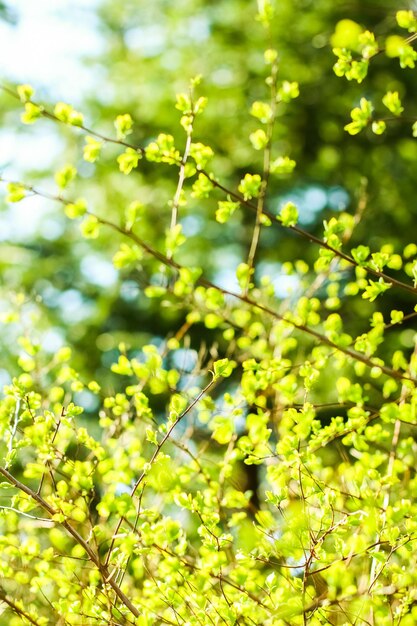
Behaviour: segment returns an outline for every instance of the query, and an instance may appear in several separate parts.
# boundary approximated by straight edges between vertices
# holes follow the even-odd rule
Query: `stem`
[[[267,126],[267,143],[264,151],[263,170],[262,182],[257,202],[256,213],[256,219],[249,251],[248,256],[247,263],[249,270],[247,282],[244,293],[247,294],[249,287],[250,280],[257,248],[259,241],[261,230],[261,222],[264,209],[267,188],[270,171],[270,167],[273,131],[275,123],[277,106],[277,98],[276,83],[278,68],[276,60],[272,66],[270,79],[271,81],[271,95],[270,99],[271,109],[271,116]]]
[[[186,408],[176,421],[172,423],[170,427],[162,439],[156,447],[150,460],[149,460],[148,465],[152,465],[156,459],[164,445],[177,425],[194,407],[200,400],[219,380],[214,377],[210,382],[196,397]],[[115,529],[107,554],[105,565],[107,567],[110,560],[116,537],[124,520],[123,515],[119,520]],[[130,496],[133,497],[146,476],[146,472],[143,471],[130,492]]]
[[[173,229],[176,225],[178,217],[178,211],[180,200],[181,192],[184,184],[185,176],[185,166],[189,155],[192,139],[191,131],[187,135],[186,144],[180,166],[178,183],[177,187],[173,201],[172,209],[171,222],[170,228]]]
[[[397,451],[401,430],[401,421],[399,418],[395,421],[394,430],[391,442],[388,464],[386,474],[386,478],[390,479],[393,475]],[[374,556],[371,561],[370,578],[370,583],[368,589],[368,594],[369,594],[383,570],[385,563],[377,573],[378,559]],[[387,509],[390,503],[390,499],[391,495],[390,490],[389,484],[384,496],[382,507],[383,511],[380,519],[382,531],[385,525],[387,516]],[[410,392],[407,386],[403,385],[400,398],[399,405],[404,404]],[[370,620],[371,624],[374,624],[374,616],[373,609],[371,606],[370,613]],[[380,548],[380,543],[375,547],[375,552],[379,552]],[[417,353],[417,343],[416,343],[413,354],[414,357]],[[380,541],[380,535],[377,539]]]
[[[187,407],[184,411],[178,418],[178,419],[174,422],[172,424],[163,438],[158,444],[149,462],[150,466],[154,463],[162,448],[179,422],[189,413],[200,400],[218,381],[218,379],[214,378],[196,397]],[[139,478],[136,482],[130,494],[132,498],[145,477],[147,473],[143,472]]]
[[[9,459],[6,464],[6,468],[11,464],[12,460],[13,442],[17,431],[19,420],[20,402],[20,398],[16,398],[16,405],[14,415],[13,423],[10,429],[10,436],[7,447],[8,449],[8,455]]]
[[[84,550],[93,564],[97,567],[102,577],[104,582],[109,584],[119,599],[130,611],[135,617],[139,617],[140,614],[138,610],[130,600],[123,592],[113,579],[106,565],[102,564],[98,556],[91,548],[87,542],[67,520],[62,521],[64,522],[59,522],[65,529]],[[44,510],[48,512],[51,518],[59,513],[52,507],[38,494],[15,478],[7,469],[0,467],[0,472],[8,482],[27,495],[31,498]]]
[[[366,191],[367,179],[362,179],[359,194],[358,202],[354,217],[354,227],[345,231],[342,240],[344,245],[348,243],[353,235],[354,229],[360,222],[367,205],[368,197]],[[317,275],[314,281],[304,295],[308,298],[311,298],[323,284],[331,273],[336,270],[340,262],[340,257],[334,257],[332,260],[327,270],[324,271]]]
[[[74,126],[65,122],[33,101],[30,102],[40,107],[40,112],[43,117],[65,125],[80,129],[87,133],[100,139],[105,142],[125,146],[145,155],[145,148],[120,140],[109,137],[95,131],[83,125],[78,126]],[[297,226],[283,227],[287,228],[302,237],[322,247],[331,251],[341,259],[356,267],[363,267],[350,256],[330,246],[326,242]],[[231,197],[238,201],[243,205],[258,213],[258,206],[248,201],[243,199],[241,195],[228,189],[216,180],[213,175],[203,169],[199,169],[200,173],[210,180],[213,186],[221,190]],[[380,271],[365,266],[367,272],[384,280],[395,286],[402,288],[414,294],[417,294],[417,288],[396,279]],[[15,91],[4,85],[0,85],[1,89],[20,102],[20,98]],[[274,223],[282,227],[279,221],[276,220],[276,216],[263,208],[263,213]],[[44,193],[44,197],[55,198]],[[0,177],[0,180],[7,182],[15,182],[13,181],[7,181]],[[31,187],[26,185],[26,188],[33,191]],[[177,163],[181,168],[181,160]],[[411,37],[416,38],[417,34]]]
[[[258,302],[246,295],[233,292],[217,285],[202,276],[197,280],[197,284],[215,289],[223,294],[234,298],[266,313],[275,319],[285,322],[295,328],[311,336],[334,349],[343,353],[355,360],[359,361],[371,368],[377,367],[388,376],[400,380],[409,380],[417,384],[417,379],[381,364],[373,359],[353,350],[337,345],[324,335],[303,324],[291,320],[280,314],[269,307]],[[165,265],[179,271],[183,266],[147,244],[131,231],[105,219],[97,216],[87,210],[87,214],[95,216],[99,223],[105,225],[132,240],[146,252]],[[42,192],[29,185],[25,185],[26,189],[30,190],[33,194],[53,200],[65,205],[71,203],[62,197]],[[349,261],[350,257],[339,252],[309,233],[305,233],[311,240],[315,240],[328,249],[332,250],[342,258]],[[386,277],[389,281],[400,285],[416,294],[417,290],[409,285],[404,284],[390,277]],[[380,276],[386,275],[369,269],[368,271]],[[353,259],[351,264],[358,265]],[[304,232],[296,227],[291,228]]]
[[[276,224],[293,232],[305,239],[314,243],[321,247],[333,252],[338,257],[344,260],[354,267],[360,267],[366,270],[370,274],[383,279],[393,285],[408,291],[416,295],[417,293],[417,288],[411,285],[398,280],[384,273],[384,272],[367,267],[361,265],[350,256],[337,249],[330,246],[327,242],[297,226],[293,226],[283,227],[277,219],[275,215],[264,208],[263,214],[271,219],[273,224]],[[204,170],[199,170],[203,175],[211,181],[214,186],[253,211],[257,212],[257,206],[244,198],[237,193],[228,189],[220,183],[209,173]]]
[[[143,154],[145,153],[145,148],[131,144],[122,140],[116,139],[102,134],[89,128],[84,125],[73,125],[60,119],[41,105],[31,99],[30,102],[39,108],[41,116],[58,123],[80,129],[85,132],[105,142],[125,146]],[[14,91],[8,87],[0,84],[0,89],[20,102],[21,102],[19,95]]]
[[[26,620],[35,626],[40,626],[39,622],[32,618],[29,613],[28,613],[18,606],[12,601],[8,598],[4,589],[0,587],[0,601],[5,603],[15,614]]]

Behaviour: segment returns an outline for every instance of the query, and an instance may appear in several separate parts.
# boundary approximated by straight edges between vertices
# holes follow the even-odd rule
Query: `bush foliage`
[[[206,87],[205,77],[195,76],[169,105],[154,86],[155,110],[136,119],[129,75],[119,112],[97,100],[85,104],[86,113],[67,103],[46,104],[29,84],[2,87],[10,115],[18,111],[25,129],[52,124],[65,137],[65,160],[51,172],[32,171],[18,179],[1,176],[8,205],[37,203],[62,230],[59,236],[5,244],[2,313],[4,366],[10,374],[1,399],[1,577],[2,625],[224,625],[414,624],[417,620],[416,552],[413,544],[417,537],[416,464],[417,353],[413,323],[417,314],[417,245],[409,239],[413,216],[410,179],[404,171],[416,157],[417,125],[410,102],[409,71],[415,67],[417,19],[413,11],[401,10],[378,30],[374,17],[369,30],[353,19],[333,15],[326,2],[306,11],[309,19],[334,20],[324,63],[335,65],[320,94],[292,54],[307,23],[300,17],[294,43],[283,33],[284,59],[290,59],[290,72],[282,61],[278,33],[295,12],[287,3],[259,0],[236,40],[237,52],[230,48],[232,76],[246,60],[247,100],[242,107],[242,89]],[[315,138],[311,163],[308,145],[293,144],[301,126]],[[118,10],[104,3],[101,17],[118,32]],[[218,64],[224,42],[209,38],[205,45]],[[224,8],[224,37],[238,14],[239,2],[229,12]],[[328,196],[320,211],[313,207],[320,193]],[[102,111],[103,127],[86,121]],[[221,19],[211,7],[213,24]]]

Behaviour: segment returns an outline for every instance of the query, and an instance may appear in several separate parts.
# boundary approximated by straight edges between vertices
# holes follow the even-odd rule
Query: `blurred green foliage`
[[[390,1],[336,3],[326,0],[258,1],[258,6],[243,0],[100,3],[96,18],[105,51],[85,60],[94,79],[78,110],[41,90],[9,85],[1,94],[3,126],[23,128],[27,139],[55,132],[62,147],[52,167],[33,166],[13,180],[6,174],[5,215],[37,223],[30,236],[11,235],[2,246],[2,376],[8,384],[2,406],[5,491],[15,512],[3,521],[7,557],[3,572],[12,591],[30,583],[37,624],[48,624],[47,606],[35,589],[44,574],[56,616],[70,623],[111,623],[160,624],[295,624],[400,623],[414,623],[415,560],[409,549],[417,530],[414,511],[416,371],[414,320],[417,273],[415,235],[416,87],[413,64],[414,14]],[[31,512],[36,502],[52,517],[37,538],[24,543],[28,556],[16,579],[12,572],[19,554],[11,538],[16,528],[27,530],[15,511]],[[35,491],[14,497],[7,491],[15,476]],[[138,616],[123,596],[124,592],[145,611]],[[88,554],[92,573],[74,563]],[[65,566],[54,572],[56,554],[61,555]],[[21,624],[28,618],[8,605]],[[54,566],[37,567],[35,557]],[[59,575],[66,590],[56,592]]]

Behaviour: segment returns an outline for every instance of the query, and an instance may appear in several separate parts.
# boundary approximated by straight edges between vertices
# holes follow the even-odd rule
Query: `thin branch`
[[[384,495],[383,504],[383,512],[380,521],[381,528],[383,531],[387,518],[387,512],[390,502],[391,496],[389,479],[393,476],[401,430],[401,420],[397,418],[394,425],[394,430],[391,442],[390,451],[386,473],[387,483],[388,487]],[[370,571],[370,583],[368,589],[369,594],[377,580],[383,571],[383,566],[377,573],[378,558],[377,560],[376,554],[372,559]],[[404,404],[411,391],[403,384],[399,404],[400,406]],[[373,625],[374,622],[374,616],[373,607],[370,608],[370,620]],[[417,343],[414,349],[413,356],[416,356],[417,352]],[[379,546],[376,546],[375,553],[379,552]],[[393,548],[388,558],[389,558],[394,550]]]
[[[178,220],[178,214],[181,198],[182,191],[185,179],[185,170],[191,147],[192,140],[193,126],[195,119],[195,115],[196,115],[193,102],[193,88],[190,86],[190,94],[189,94],[192,112],[189,117],[189,125],[186,130],[187,137],[183,155],[180,162],[179,169],[179,175],[178,182],[172,205],[171,222],[170,228],[173,232]],[[167,256],[172,257],[171,252]]]
[[[255,257],[260,237],[262,218],[264,211],[265,202],[270,172],[270,167],[273,132],[276,118],[277,108],[277,91],[276,87],[278,67],[277,61],[274,61],[271,70],[271,74],[270,78],[271,82],[270,98],[271,114],[270,120],[268,121],[266,134],[267,138],[267,142],[264,150],[263,171],[262,181],[256,207],[256,219],[252,236],[247,262],[249,270],[245,292],[247,294],[250,282],[251,275],[251,271],[254,265]]]
[[[77,128],[105,142],[120,145],[134,150],[143,154],[145,153],[145,149],[139,146],[133,145],[128,142],[110,137],[102,134],[82,124],[78,125],[71,124],[61,119],[38,103],[30,99],[31,103],[39,108],[40,114],[41,116],[51,120],[60,124],[63,124],[72,128]],[[0,84],[0,89],[17,100],[21,102],[19,95],[12,89],[4,85]]]
[[[198,278],[197,283],[203,286],[215,289],[223,294],[236,299],[264,312],[276,319],[284,322],[316,339],[321,343],[345,354],[355,360],[363,363],[370,368],[378,368],[386,375],[399,380],[409,380],[417,384],[417,379],[381,364],[376,360],[349,348],[340,346],[321,333],[301,323],[296,322],[290,318],[280,314],[269,307],[258,302],[245,295],[220,287],[202,276]],[[88,215],[94,215],[99,223],[107,226],[132,240],[146,252],[165,265],[179,271],[182,266],[162,253],[154,249],[132,232],[87,210]],[[66,205],[71,203],[62,197],[40,191],[31,185],[22,185],[34,194]],[[415,293],[416,290],[410,286],[404,285]],[[334,249],[324,243],[323,245],[329,249]],[[349,259],[346,255],[340,254],[344,258]],[[308,235],[320,242],[316,237]]]
[[[32,618],[30,614],[18,606],[13,601],[8,598],[4,589],[0,587],[0,602],[4,602],[15,614],[26,620],[35,626],[40,626],[40,623],[33,618]]]
[[[115,582],[111,576],[106,566],[102,564],[99,557],[91,548],[87,542],[67,520],[59,522],[65,529],[84,550],[90,559],[96,566],[100,573],[104,581],[110,585],[120,600],[130,611],[135,617],[139,617],[140,613],[136,607]],[[38,494],[15,478],[7,469],[0,467],[0,472],[8,482],[27,495],[33,500],[53,518],[59,511],[55,510],[51,505]]]
[[[263,214],[269,218],[272,223],[290,230],[300,236],[332,252],[341,259],[356,267],[361,267],[371,274],[388,282],[394,286],[401,288],[417,295],[417,288],[394,278],[381,271],[361,265],[350,256],[330,246],[327,242],[297,226],[283,226],[270,211],[264,209]],[[36,106],[40,106],[41,115],[56,122],[80,129],[100,139],[105,142],[125,146],[143,154],[146,152],[145,148],[127,142],[103,135],[83,125],[75,126],[61,120],[41,106],[33,102]],[[227,188],[216,180],[212,174],[203,169],[197,168],[199,172],[207,178],[214,186],[239,202],[244,206],[258,213],[258,206],[245,199],[241,195]],[[16,99],[20,101],[18,94],[7,86],[0,85],[1,89]],[[177,161],[176,165],[181,167],[181,161]]]
[[[206,386],[185,409],[175,422],[173,422],[162,439],[156,447],[151,458],[148,462],[147,465],[151,466],[155,461],[166,441],[170,438],[171,434],[180,421],[193,409],[200,400],[219,380],[214,377]],[[110,560],[116,537],[125,518],[122,516],[119,520],[112,536],[112,539],[108,551],[105,563],[106,568],[108,565]],[[133,497],[146,476],[146,472],[144,470],[138,479],[131,490],[130,496]]]
[[[16,435],[19,421],[20,402],[20,398],[16,398],[16,403],[13,420],[13,423],[10,429],[10,437],[8,443],[8,453],[9,459],[6,465],[6,469],[11,464],[12,460],[13,443]]]
[[[6,506],[4,505],[0,505],[0,511],[3,510],[10,510],[18,514],[37,521],[44,523],[54,524],[54,521],[49,518],[44,518],[32,515],[28,513],[19,510],[13,507]]]
[[[398,280],[380,271],[361,265],[350,256],[331,246],[325,241],[298,226],[284,226],[277,220],[275,215],[266,209],[262,212],[270,219],[272,223],[280,226],[295,233],[300,236],[332,252],[339,258],[344,260],[354,267],[360,267],[364,269],[369,273],[388,282],[394,286],[398,287],[411,292],[417,295],[417,288],[411,285]],[[204,170],[199,170],[203,175],[211,181],[214,186],[230,196],[240,203],[253,211],[257,212],[257,206],[249,201],[244,199],[241,195],[226,188],[215,179],[213,175]]]

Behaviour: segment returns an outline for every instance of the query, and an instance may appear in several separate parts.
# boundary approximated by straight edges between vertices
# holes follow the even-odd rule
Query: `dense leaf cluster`
[[[399,59],[397,74],[414,68],[417,19],[412,11],[400,10],[385,37],[351,19],[335,20],[328,35],[337,58],[332,83],[370,81],[366,96],[360,93],[349,124],[343,122],[347,109],[339,110],[337,125],[324,95],[317,128],[307,123],[320,138],[313,165],[292,139],[298,136],[297,124],[309,108],[309,77],[293,59],[291,76],[282,67],[276,34],[293,14],[288,3],[259,0],[255,26],[245,22],[241,38],[249,41],[247,65],[241,70],[230,48],[232,70],[248,79],[248,101],[244,108],[232,86],[212,107],[204,77],[196,76],[169,106],[171,127],[165,128],[164,99],[156,88],[154,118],[102,108],[104,118],[113,119],[106,132],[86,119],[101,103],[86,104],[85,114],[63,101],[49,107],[28,84],[4,88],[11,110],[16,102],[25,128],[51,123],[68,135],[71,157],[39,180],[1,178],[9,206],[36,200],[49,206],[64,233],[50,250],[38,239],[36,277],[25,256],[18,272],[19,256],[4,261],[6,298],[2,303],[4,358],[10,376],[0,401],[0,428],[2,445],[0,597],[5,625],[226,625],[415,624],[417,600],[415,541],[417,537],[416,464],[417,350],[413,323],[417,315],[417,244],[392,233],[380,215],[409,227],[413,215],[389,215],[411,181],[381,173],[389,159],[383,140],[405,115],[408,139],[393,133],[393,142],[406,162],[414,157],[415,122],[408,108],[406,82],[392,85],[386,68],[372,80],[372,67],[383,57],[388,68]],[[124,33],[120,25],[134,10],[129,2],[124,9],[112,3],[101,8],[110,32]],[[223,37],[232,36],[239,1],[223,14]],[[325,195],[321,219],[308,219],[308,202]],[[306,12],[324,21],[333,15],[325,2]],[[345,139],[368,131],[365,147],[370,162],[354,159],[361,151],[360,138]],[[220,16],[212,6],[204,7],[214,29],[219,28]],[[49,330],[59,335],[58,346],[48,349]],[[301,15],[295,33],[311,28]],[[376,216],[377,186],[385,193]],[[380,101],[391,116],[374,115]],[[115,63],[125,52],[114,43]],[[222,48],[213,40],[216,63]],[[133,89],[126,67],[125,88]],[[121,277],[107,283],[106,272]],[[284,36],[284,54],[292,48]],[[189,11],[179,3],[179,14]]]

